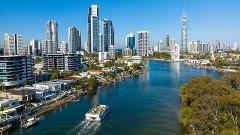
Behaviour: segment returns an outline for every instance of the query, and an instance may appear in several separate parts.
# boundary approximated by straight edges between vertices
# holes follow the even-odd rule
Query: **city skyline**
[[[19,2],[17,1],[11,3],[11,7],[15,7],[15,9],[8,7],[9,3],[6,1],[2,2],[2,7],[0,10],[0,20],[9,20],[7,21],[0,21],[1,36],[0,43],[3,44],[3,37],[4,33],[15,34],[13,33],[18,33],[23,36],[24,42],[26,45],[32,39],[44,40],[46,37],[46,32],[45,25],[47,21],[52,19],[58,22],[59,36],[59,41],[67,41],[67,35],[68,27],[73,26],[79,28],[82,32],[82,44],[87,41],[87,19],[88,7],[93,4],[97,4],[100,10],[100,20],[105,18],[113,21],[115,25],[115,43],[117,48],[125,48],[125,37],[130,32],[137,34],[138,31],[147,30],[151,33],[150,45],[153,46],[168,32],[176,41],[179,44],[181,40],[181,18],[184,6],[188,20],[188,40],[214,41],[218,39],[222,39],[227,42],[233,47],[235,41],[239,41],[240,29],[237,24],[239,21],[239,17],[236,13],[240,11],[237,6],[239,1],[235,0],[227,1],[228,0],[218,1],[215,0],[211,1],[204,0],[204,2],[183,0],[171,2],[161,0],[159,1],[155,0],[147,1],[135,1],[137,0],[130,1],[122,0],[118,2],[107,0],[103,2],[98,0],[82,1],[71,0],[68,2],[60,1],[56,7],[50,7],[55,1],[51,1],[47,5],[45,0],[39,1],[37,5],[33,2],[29,0]],[[142,16],[137,16],[139,11],[143,11],[147,10],[140,15]],[[140,7],[147,3],[150,7]],[[76,3],[73,5],[69,4],[71,3]],[[211,9],[211,13],[207,12]],[[45,4],[44,8],[41,6]],[[22,8],[19,4],[23,5]]]

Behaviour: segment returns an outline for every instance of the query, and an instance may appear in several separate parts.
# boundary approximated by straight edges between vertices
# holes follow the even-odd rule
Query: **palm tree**
[[[2,92],[4,88],[3,80],[0,80],[0,84],[1,90]]]
[[[1,114],[1,118],[4,110],[4,107],[2,105],[0,108]]]

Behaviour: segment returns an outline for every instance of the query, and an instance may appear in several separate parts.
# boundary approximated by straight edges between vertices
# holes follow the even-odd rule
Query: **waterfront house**
[[[57,96],[53,93],[52,93],[50,88],[38,88],[40,89],[35,89],[36,100],[38,101],[49,100],[54,98],[55,97]]]
[[[0,107],[3,107],[4,109],[5,110],[1,113],[11,116],[14,116],[18,114],[16,113],[20,113],[24,110],[24,106],[20,104],[18,100],[9,98],[1,98],[0,101]]]
[[[33,89],[28,88],[24,87],[26,88],[21,88],[15,89],[4,91],[0,91],[0,97],[3,98],[10,98],[18,100],[20,102],[27,102],[34,101],[35,99],[35,93]]]

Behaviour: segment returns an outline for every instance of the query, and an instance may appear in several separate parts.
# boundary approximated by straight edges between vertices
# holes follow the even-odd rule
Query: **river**
[[[180,109],[179,88],[191,78],[195,76],[208,75],[217,78],[221,77],[220,73],[209,70],[199,69],[175,62],[148,61],[147,63],[149,70],[138,77],[129,79],[98,91],[94,97],[89,95],[81,98],[81,100],[76,102],[67,104],[60,108],[48,113],[41,117],[39,124],[27,129],[19,129],[10,133],[10,135],[86,135],[181,135],[181,131],[178,122],[178,114]],[[89,109],[96,104],[105,104],[109,106],[111,110],[110,116],[102,123],[89,123],[84,121],[85,117],[84,116]]]

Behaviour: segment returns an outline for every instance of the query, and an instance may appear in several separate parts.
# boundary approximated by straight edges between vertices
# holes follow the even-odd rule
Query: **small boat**
[[[23,128],[27,128],[32,126],[37,123],[40,119],[41,118],[32,117],[30,118],[28,118],[25,123],[24,123],[20,126]]]
[[[98,105],[93,108],[87,113],[85,115],[87,121],[91,121],[100,122],[102,121],[109,115],[110,111],[109,107],[105,105]]]

